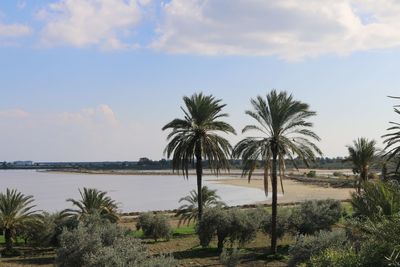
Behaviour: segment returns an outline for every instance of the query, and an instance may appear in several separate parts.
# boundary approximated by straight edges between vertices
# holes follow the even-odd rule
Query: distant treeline
[[[28,161],[6,162],[0,163],[0,169],[78,169],[101,170],[113,169],[118,170],[167,170],[172,169],[172,164],[171,160],[162,159],[160,160],[154,160],[144,157],[136,161],[99,162],[36,162]],[[352,168],[351,162],[345,162],[343,157],[338,157],[332,158],[324,157],[317,158],[315,162],[310,164],[309,168],[322,169],[347,169]],[[289,159],[286,163],[286,168],[308,168],[299,158],[294,160],[296,167]],[[232,170],[233,169],[242,169],[242,160],[230,160]],[[203,166],[208,169],[208,162],[204,161]],[[262,166],[262,162],[260,161],[258,166]]]

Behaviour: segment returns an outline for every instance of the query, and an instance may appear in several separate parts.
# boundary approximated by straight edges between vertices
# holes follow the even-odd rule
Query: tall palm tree
[[[268,197],[268,181],[271,168],[272,200],[271,233],[271,247],[272,253],[277,253],[277,234],[276,230],[277,216],[277,198],[278,168],[279,171],[282,189],[283,189],[282,178],[284,176],[285,164],[286,159],[292,160],[295,166],[294,158],[297,157],[301,159],[308,165],[310,160],[315,160],[315,154],[321,155],[321,151],[311,140],[319,141],[320,139],[310,128],[314,125],[306,119],[308,119],[317,114],[309,109],[309,105],[300,101],[294,100],[292,95],[284,91],[280,92],[273,90],[264,98],[259,96],[255,99],[251,99],[251,103],[253,110],[246,111],[246,114],[255,120],[258,124],[246,126],[242,132],[245,133],[251,131],[257,132],[260,136],[252,137],[247,137],[242,140],[235,146],[233,154],[235,158],[241,158],[243,162],[243,175],[248,174],[249,183],[257,162],[262,159],[264,172],[264,190]]]
[[[367,181],[370,167],[372,165],[376,158],[377,149],[375,140],[369,140],[366,138],[362,137],[353,141],[353,146],[347,146],[349,154],[347,161],[351,161],[353,164],[353,172],[358,175],[357,188],[357,192],[360,193],[362,184]]]
[[[162,130],[172,129],[167,138],[169,142],[165,149],[164,153],[166,153],[168,158],[172,157],[173,170],[182,171],[183,175],[188,179],[188,173],[189,165],[196,163],[197,188],[198,196],[198,216],[201,220],[202,212],[202,196],[201,192],[202,186],[203,160],[207,160],[210,168],[214,173],[218,174],[221,169],[229,169],[229,163],[228,159],[232,148],[228,141],[217,133],[231,133],[235,134],[235,131],[231,125],[218,119],[229,116],[225,113],[222,113],[222,109],[227,105],[221,103],[221,99],[216,99],[211,95],[196,94],[189,97],[183,97],[185,108],[181,108],[184,114],[184,119],[176,118],[164,126]]]
[[[83,215],[98,213],[102,218],[107,219],[112,222],[116,222],[119,220],[118,211],[118,204],[108,196],[106,192],[91,188],[83,188],[83,191],[79,190],[81,196],[81,200],[67,199],[67,201],[72,203],[78,209],[67,209],[63,211],[63,215],[70,216],[76,216],[78,219]]]
[[[36,215],[36,211],[32,209],[36,206],[31,204],[34,202],[33,196],[26,196],[20,192],[14,189],[9,189],[7,188],[5,193],[0,193],[0,226],[4,231],[6,250],[12,250],[13,244],[13,239],[15,235],[16,231],[23,229],[27,225],[32,223],[37,219]]]
[[[391,174],[395,176],[399,176],[400,166],[400,123],[394,122],[389,122],[392,126],[387,129],[389,132],[388,134],[381,136],[386,139],[384,140],[384,144],[386,144],[385,150],[387,151],[386,158],[387,156],[387,162],[393,163],[394,160],[395,166],[394,170]],[[400,109],[398,109],[399,105],[395,106],[394,105],[394,110],[399,116],[400,114]],[[392,97],[390,98],[400,99],[400,97]]]
[[[176,216],[181,218],[179,220],[179,226],[181,223],[185,223],[189,224],[192,220],[195,221],[198,215],[198,195],[196,190],[191,190],[190,194],[180,199],[178,203],[185,202],[185,204],[181,205],[178,209]],[[221,201],[221,197],[217,195],[216,190],[210,190],[207,186],[203,186],[201,192],[202,196],[202,200],[203,210],[209,208],[217,206],[225,206],[225,203]]]

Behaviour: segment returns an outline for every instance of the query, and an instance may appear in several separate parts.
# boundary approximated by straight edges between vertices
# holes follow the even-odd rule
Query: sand
[[[325,199],[329,198],[342,201],[350,199],[350,193],[355,191],[354,189],[346,188],[339,188],[323,187],[302,183],[287,179],[283,181],[285,191],[283,195],[278,198],[278,203],[291,203],[302,202],[308,200],[314,200]],[[247,179],[221,179],[219,180],[213,180],[214,183],[218,183],[223,184],[261,189],[263,190],[263,179],[252,179],[250,183],[248,183]],[[278,193],[282,194],[280,184],[278,184]],[[261,203],[271,203],[271,200],[267,200]],[[271,191],[271,187],[269,187],[269,191]]]

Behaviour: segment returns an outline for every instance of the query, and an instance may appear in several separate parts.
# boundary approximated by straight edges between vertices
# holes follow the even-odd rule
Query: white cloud
[[[136,0],[60,0],[51,4],[38,12],[38,17],[46,22],[41,34],[41,40],[46,45],[70,45],[76,47],[82,47],[94,45],[107,49],[118,49],[130,46],[121,40],[132,34],[134,27],[139,23],[141,15],[140,9]]]
[[[393,0],[374,1],[370,0],[310,0],[306,1],[288,0],[273,1],[259,0],[174,0],[162,6],[162,14],[163,18],[158,29],[159,37],[150,45],[155,49],[172,53],[185,53],[213,55],[274,55],[289,60],[295,60],[307,57],[313,57],[325,54],[334,54],[345,55],[357,51],[397,47],[400,43],[400,2]]]
[[[31,34],[32,32],[31,28],[29,26],[21,24],[8,24],[0,23],[0,38],[14,38],[26,36]]]

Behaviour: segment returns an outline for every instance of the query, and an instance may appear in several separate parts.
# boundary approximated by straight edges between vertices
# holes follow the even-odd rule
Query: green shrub
[[[145,237],[149,238],[153,238],[156,242],[160,239],[163,238],[169,240],[171,236],[171,227],[166,216],[160,214],[144,213],[139,216],[138,222],[136,226],[138,230],[142,229]]]
[[[295,231],[301,234],[312,234],[318,231],[323,230],[330,230],[332,225],[338,222],[341,217],[342,212],[341,205],[340,201],[329,199],[325,200],[319,200],[307,201],[292,209],[292,213],[289,219],[290,228]]]
[[[282,238],[289,228],[289,219],[291,214],[289,209],[280,209],[282,210],[278,210],[277,219],[276,231],[277,237],[278,239]],[[261,223],[261,228],[265,234],[271,236],[271,230],[272,232],[271,225],[271,217],[272,215],[270,213],[266,213]]]
[[[228,250],[224,249],[220,255],[220,261],[224,266],[229,267],[234,267],[238,266],[240,258],[240,252],[238,249],[234,248],[229,252]]]
[[[297,266],[298,264],[308,262],[312,256],[317,255],[322,252],[329,248],[341,248],[346,245],[347,241],[346,235],[344,231],[340,230],[336,230],[331,232],[325,231],[321,231],[315,235],[307,236],[309,235],[300,235],[298,236],[294,245],[290,247],[289,251],[290,257],[289,261],[288,266]]]
[[[333,171],[333,176],[338,177],[343,177],[344,175],[342,172],[336,171],[334,173]]]
[[[349,248],[329,248],[317,255],[311,257],[310,264],[311,267],[362,267],[358,256],[353,249]]]
[[[245,211],[238,209],[225,210],[220,208],[213,208],[206,211],[203,215],[202,219],[198,222],[197,229],[197,233],[200,240],[200,244],[204,247],[208,246],[214,236],[217,236],[218,242],[218,249],[222,251],[224,244],[228,238],[231,243],[237,242],[242,245],[250,241],[256,237],[256,233],[260,226],[260,220],[261,216],[253,216],[255,211]]]
[[[135,266],[140,267],[160,266],[165,266],[169,267],[176,266],[175,262],[170,257],[153,258],[149,256],[144,247],[140,241],[132,237],[124,230],[117,225],[112,223],[107,220],[103,220],[95,216],[89,216],[81,221],[76,229],[69,230],[65,228],[60,237],[60,248],[56,250],[56,260],[57,266],[64,267],[79,267],[83,266],[88,267],[131,267]],[[154,261],[159,263],[158,265],[150,264]]]
[[[307,177],[310,178],[314,178],[318,175],[316,175],[316,171],[310,171],[307,173]]]

